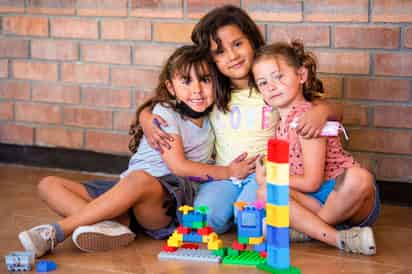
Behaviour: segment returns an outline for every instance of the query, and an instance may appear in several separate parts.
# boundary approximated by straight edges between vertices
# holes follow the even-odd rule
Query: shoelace
[[[51,242],[51,250],[53,250],[55,246],[56,242],[55,241],[56,237],[55,233],[56,234],[55,230],[50,226],[46,226],[42,227],[39,227],[38,230],[39,235],[45,240],[48,241],[50,240]]]

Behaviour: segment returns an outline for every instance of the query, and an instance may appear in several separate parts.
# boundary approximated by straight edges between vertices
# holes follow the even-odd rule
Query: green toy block
[[[192,226],[191,227],[195,229],[199,229],[205,227],[207,225],[206,222],[192,222]]]
[[[289,268],[285,269],[280,269],[274,268],[270,266],[265,263],[261,264],[256,265],[257,268],[264,271],[274,274],[301,274],[301,270],[298,268],[291,266]]]
[[[223,258],[222,263],[225,264],[253,266],[266,263],[266,259],[260,256],[259,252],[249,250],[245,250],[240,252],[240,255],[236,256],[229,256],[229,255]]]
[[[214,255],[223,257],[227,255],[228,251],[227,253],[227,248],[219,248],[221,249],[214,250],[213,253]]]
[[[237,240],[240,244],[249,244],[249,238],[247,237],[238,237]]]
[[[238,251],[240,250],[236,250],[232,248],[228,248],[227,252],[227,256],[238,256],[240,252]]]

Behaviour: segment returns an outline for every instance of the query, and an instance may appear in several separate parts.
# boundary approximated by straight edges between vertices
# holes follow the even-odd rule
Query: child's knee
[[[58,181],[58,177],[52,176],[48,176],[43,178],[42,178],[38,184],[37,187],[38,194],[39,194],[41,198],[45,197],[49,193],[52,188]]]
[[[367,170],[363,168],[361,168],[355,167],[357,168],[353,168],[349,169],[347,174],[345,180],[344,184],[346,184],[346,191],[350,193],[359,193],[367,196],[374,193],[374,178],[372,174]]]

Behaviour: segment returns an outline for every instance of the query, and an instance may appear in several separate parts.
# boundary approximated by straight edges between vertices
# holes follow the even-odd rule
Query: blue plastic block
[[[265,214],[264,209],[258,209],[254,206],[245,206],[242,210],[238,212],[237,221],[238,237],[261,237],[263,232],[262,223],[263,218]]]
[[[275,227],[267,225],[267,233],[266,238],[267,244],[275,247],[284,248],[289,248],[290,244],[289,239],[289,227]]]
[[[182,216],[182,222],[185,223],[190,223],[188,224],[195,222],[206,222],[206,215],[200,212],[195,211],[193,212],[194,211],[190,212],[189,213]]]
[[[36,263],[36,271],[39,272],[48,272],[53,271],[57,269],[57,264],[52,261],[41,260]]]
[[[266,249],[266,242],[263,242],[263,243],[256,245],[253,246],[254,250],[258,252],[266,251],[267,247]]]
[[[183,237],[183,242],[198,243],[202,243],[203,241],[203,236],[198,234],[194,232],[190,232],[192,233],[184,234]]]
[[[285,269],[290,267],[290,249],[288,248],[276,248],[272,246],[268,245],[267,246],[267,264],[272,267],[280,269]]]
[[[163,251],[158,254],[158,258],[160,259],[173,260],[179,260],[194,261],[201,262],[220,263],[221,261],[221,256],[219,256],[215,255],[212,251],[208,250],[196,249],[187,249],[181,248],[174,252],[165,252]]]
[[[279,185],[267,184],[267,203],[273,204],[276,205],[288,205],[289,203],[289,186],[287,185]]]
[[[32,252],[28,252],[14,251],[16,252],[11,252],[6,255],[5,257],[5,261],[6,267],[9,272],[30,271],[31,269],[31,265],[34,264],[34,253]]]

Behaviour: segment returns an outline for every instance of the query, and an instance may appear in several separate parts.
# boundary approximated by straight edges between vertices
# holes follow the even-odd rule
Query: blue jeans
[[[209,182],[201,184],[195,199],[194,206],[200,206],[204,205],[208,207],[208,224],[213,228],[215,232],[220,234],[229,230],[233,223],[232,218],[234,214],[234,208],[233,204],[238,201],[252,202],[256,200],[256,194],[257,186],[255,172],[242,180],[240,186],[233,184],[232,180],[222,180]]]

